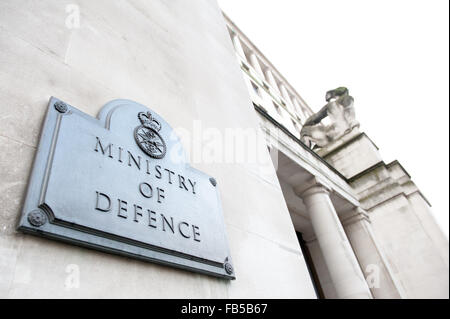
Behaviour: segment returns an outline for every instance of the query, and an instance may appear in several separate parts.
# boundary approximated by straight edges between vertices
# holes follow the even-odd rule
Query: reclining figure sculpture
[[[326,92],[326,100],[328,103],[318,112],[309,117],[304,124],[300,134],[300,138],[308,147],[321,148],[345,135],[351,131],[356,127],[360,127],[355,118],[354,101],[353,97],[349,95],[348,89],[344,87],[339,87],[339,88]],[[328,117],[331,123],[327,125],[320,122],[327,117]]]

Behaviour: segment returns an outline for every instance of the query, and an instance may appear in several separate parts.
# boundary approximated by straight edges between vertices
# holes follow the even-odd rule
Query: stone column
[[[249,56],[250,62],[256,73],[259,77],[259,80],[262,82],[266,81],[265,80],[261,65],[255,53],[251,52]],[[260,89],[260,96],[262,100],[263,108],[267,111],[273,109],[274,109],[273,101],[271,96],[268,94],[262,86]]]
[[[281,94],[279,90],[278,85],[273,75],[273,74],[270,69],[267,68],[265,72],[266,78],[270,85],[275,91],[275,93],[279,94],[279,95]]]
[[[246,57],[243,49],[238,35],[234,33],[233,33],[232,37],[232,41],[234,45],[235,49],[235,50],[241,58],[245,61],[246,61]]]
[[[272,94],[275,93],[279,95],[281,95],[280,88],[277,83],[273,75],[273,74],[269,68],[268,68],[264,71],[266,80],[267,80],[271,87],[271,90]],[[297,130],[294,126],[290,119],[290,117],[288,113],[282,108],[280,110],[281,114],[282,113],[280,122],[287,128],[291,130],[292,132],[296,132]]]
[[[281,92],[281,94],[286,103],[287,108],[292,112],[294,112],[294,110],[292,102],[289,94],[285,86],[281,83],[279,87]]]
[[[305,122],[307,117],[306,116],[303,112],[303,110],[296,98],[294,97],[292,100],[294,107],[294,108],[300,119],[303,125]]]
[[[319,183],[315,183],[311,186],[295,188],[295,193],[302,198],[305,205],[308,211],[315,234],[337,293],[339,299],[368,299],[373,298],[371,294],[359,265],[335,210],[329,196],[329,189]]]
[[[369,287],[374,298],[381,299],[399,299],[404,298],[404,293],[399,282],[398,283],[382,252],[372,231],[371,224],[369,217],[365,211],[358,207],[347,213],[342,219],[343,226],[361,267],[365,273]]]
[[[253,102],[254,102],[262,107],[267,111],[268,109],[268,102],[266,101],[266,97],[264,96],[264,92],[260,92],[263,90],[261,88],[259,91],[260,96],[255,92],[251,81],[247,75],[244,75],[243,78],[250,94]],[[243,61],[248,63],[250,61],[248,61],[241,43],[239,36],[235,33],[233,31],[232,36],[232,40],[235,50],[237,54]],[[239,63],[241,63],[240,60]]]
[[[252,51],[249,56],[250,62],[250,63],[257,73],[261,78],[262,79],[264,79],[264,75],[260,64],[257,57],[256,56]]]

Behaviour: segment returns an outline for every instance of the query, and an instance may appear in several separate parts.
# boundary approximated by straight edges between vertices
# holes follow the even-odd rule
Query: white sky
[[[325,104],[325,91],[341,86],[347,86],[355,100],[357,119],[361,124],[361,128],[377,145],[386,164],[396,158],[409,173],[416,184],[430,201],[435,216],[448,238],[449,226],[449,150],[448,146],[449,132],[449,0],[380,0],[376,1],[346,0],[270,0],[218,0],[222,9],[264,54],[296,89],[315,112]]]

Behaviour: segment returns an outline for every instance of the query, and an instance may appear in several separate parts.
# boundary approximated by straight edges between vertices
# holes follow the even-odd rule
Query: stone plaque
[[[180,141],[168,123],[157,114],[144,106],[128,100],[115,100],[105,105],[96,119],[53,97],[50,101],[38,149],[19,227],[22,231],[118,254],[230,279],[235,277],[226,237],[218,189],[214,178],[191,167],[187,161]]]

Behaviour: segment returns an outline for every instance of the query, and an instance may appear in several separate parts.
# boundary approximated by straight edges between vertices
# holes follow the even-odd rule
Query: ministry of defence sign
[[[23,231],[109,252],[230,279],[235,277],[226,236],[218,189],[215,179],[191,167],[187,161],[180,141],[171,128],[161,117],[143,105],[127,100],[115,100],[105,105],[96,119],[53,97],[49,105],[19,227]]]

